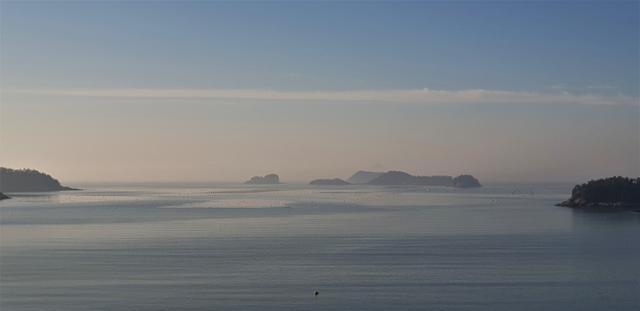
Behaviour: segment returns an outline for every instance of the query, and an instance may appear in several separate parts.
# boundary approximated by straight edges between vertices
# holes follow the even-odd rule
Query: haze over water
[[[0,311],[171,310],[558,310],[640,310],[640,212],[595,213],[553,206],[569,197],[574,184],[610,176],[640,177],[640,1],[434,1],[394,2],[47,1],[0,1],[0,163],[23,188],[67,190],[52,179],[23,167],[49,174],[77,191],[23,193],[3,190],[11,198],[0,201]],[[338,187],[308,185],[313,180],[334,184],[357,170],[395,172],[384,185],[435,182],[452,187],[345,185]],[[277,173],[284,184],[244,185],[240,181],[275,181]],[[620,178],[593,188],[635,183],[630,179]],[[575,206],[594,203],[577,198]]]

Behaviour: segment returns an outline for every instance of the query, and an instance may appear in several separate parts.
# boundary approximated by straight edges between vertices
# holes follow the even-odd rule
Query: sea
[[[71,184],[85,190],[42,193],[11,193],[12,199],[0,201],[0,311],[55,310],[65,311],[110,310],[511,310],[595,310],[640,311],[640,212],[592,212],[554,206],[569,196],[572,184],[495,184],[473,189],[439,187],[315,186],[300,184],[260,185],[220,184],[165,184]]]

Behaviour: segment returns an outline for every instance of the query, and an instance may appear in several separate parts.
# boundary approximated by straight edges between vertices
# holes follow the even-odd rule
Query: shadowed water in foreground
[[[151,187],[111,185],[75,192],[32,194],[11,194],[12,199],[0,202],[0,310],[344,310],[348,309],[379,310],[640,310],[640,213],[588,213],[552,206],[566,197],[571,185],[527,185],[489,186],[479,189],[422,188],[389,188],[368,186],[310,187],[299,185],[158,185]]]

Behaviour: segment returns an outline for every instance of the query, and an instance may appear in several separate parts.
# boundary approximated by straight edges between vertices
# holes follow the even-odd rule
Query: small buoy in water
[[[319,295],[319,291],[314,291],[314,296],[318,296]]]

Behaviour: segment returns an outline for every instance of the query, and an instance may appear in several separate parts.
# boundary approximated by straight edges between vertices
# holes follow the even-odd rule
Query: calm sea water
[[[321,188],[299,185],[251,186],[215,185],[85,185],[84,191],[32,194],[14,194],[14,199],[0,202],[0,310],[445,310],[640,310],[640,213],[590,213],[552,206],[570,193],[570,185],[506,185],[467,190],[442,188],[327,187]]]

